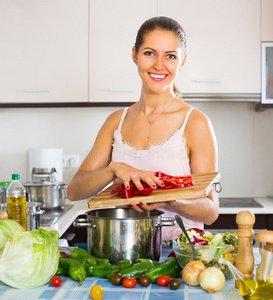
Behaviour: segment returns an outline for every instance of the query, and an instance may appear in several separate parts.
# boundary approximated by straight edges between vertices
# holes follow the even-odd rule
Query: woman
[[[135,45],[132,50],[132,56],[142,80],[142,88],[139,101],[128,108],[116,111],[109,116],[100,130],[92,149],[85,159],[68,186],[68,196],[71,201],[87,198],[95,194],[112,181],[122,181],[128,190],[130,181],[134,183],[138,189],[143,189],[141,181],[145,182],[154,189],[164,184],[154,175],[157,170],[175,176],[196,173],[214,172],[218,170],[217,145],[216,140],[212,126],[207,116],[195,109],[178,98],[178,92],[174,83],[185,62],[186,56],[186,39],[184,31],[178,23],[172,19],[165,17],[156,17],[145,21],[138,31]],[[159,209],[165,212],[164,216],[182,215],[186,228],[194,227],[203,228],[203,223],[210,224],[217,220],[219,203],[217,194],[214,188],[206,198],[191,200],[183,200],[146,204],[144,199],[138,206],[132,200],[131,207],[139,212],[150,210]],[[162,240],[170,240],[181,232],[177,225],[163,228]]]

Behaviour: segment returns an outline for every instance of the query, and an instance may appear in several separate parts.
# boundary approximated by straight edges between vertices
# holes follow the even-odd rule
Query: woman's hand
[[[164,184],[159,178],[155,176],[155,172],[149,172],[137,169],[130,166],[124,163],[112,163],[111,166],[112,171],[117,178],[122,181],[126,189],[130,190],[130,181],[132,181],[137,188],[137,189],[141,190],[145,189],[144,188],[140,182],[144,182],[148,184],[151,188],[156,189],[158,185],[159,186],[164,186]]]
[[[131,208],[132,208],[138,212],[148,211],[155,210],[161,207],[165,206],[174,205],[176,204],[176,200],[171,200],[173,201],[159,202],[147,204],[145,201],[141,201],[138,206],[137,204],[133,202],[130,204]]]

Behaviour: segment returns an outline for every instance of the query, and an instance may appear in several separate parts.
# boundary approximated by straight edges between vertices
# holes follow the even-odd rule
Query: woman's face
[[[174,33],[170,31],[157,29],[149,33],[145,36],[143,45],[139,49],[138,53],[135,52],[135,48],[133,48],[133,60],[137,63],[139,75],[142,79],[144,88],[147,88],[149,92],[156,93],[160,93],[168,89],[172,90],[173,83],[178,75],[180,69],[183,65],[185,59],[182,60],[182,51],[179,45],[179,39]]]

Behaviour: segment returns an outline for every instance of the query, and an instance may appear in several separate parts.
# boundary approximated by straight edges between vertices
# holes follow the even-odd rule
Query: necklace
[[[176,100],[174,99],[169,105],[156,115],[154,119],[153,120],[149,120],[146,114],[145,115],[145,111],[144,114],[147,120],[149,125],[150,125],[149,127],[149,131],[147,137],[149,140],[151,137],[151,128],[154,123],[156,119],[162,112],[167,110],[173,103]]]

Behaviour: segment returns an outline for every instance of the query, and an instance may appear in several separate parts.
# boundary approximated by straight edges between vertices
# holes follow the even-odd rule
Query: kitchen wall
[[[273,119],[273,109],[268,109],[262,112],[255,112],[255,103],[207,102],[191,102],[191,104],[202,111],[210,117],[217,136],[219,152],[219,169],[222,176],[221,181],[223,188],[221,196],[226,197],[262,196],[273,195],[273,135],[272,131]],[[0,126],[1,130],[0,147],[0,181],[10,180],[11,174],[17,172],[21,174],[22,183],[28,181],[28,149],[38,147],[62,147],[65,154],[79,154],[81,162],[92,147],[99,129],[108,115],[113,111],[120,108],[91,108],[0,108]],[[64,181],[69,182],[69,169],[64,168]]]

